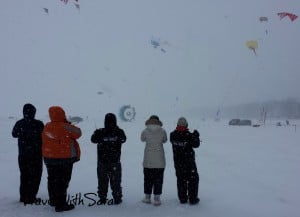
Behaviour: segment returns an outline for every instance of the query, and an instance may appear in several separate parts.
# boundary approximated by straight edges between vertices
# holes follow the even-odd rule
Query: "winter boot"
[[[41,199],[39,198],[33,197],[35,198],[27,198],[21,202],[25,203],[24,204],[24,205],[31,204],[29,205],[35,204],[39,205],[37,204],[41,203]]]
[[[120,198],[114,198],[114,200],[113,204],[116,205],[121,204],[122,203],[122,199]]]
[[[105,198],[101,197],[100,200],[100,205],[106,205],[107,201],[107,198]]]
[[[72,204],[62,204],[64,205],[60,205],[55,207],[55,211],[58,212],[68,211],[73,209],[76,207]]]
[[[180,199],[180,202],[181,204],[185,204],[189,201],[186,199]]]
[[[161,204],[160,195],[154,195],[154,200],[153,204],[156,206],[162,205]]]
[[[147,204],[151,203],[151,195],[149,194],[145,194],[145,196],[143,200],[142,201],[142,202],[147,203],[149,203]]]
[[[195,205],[199,203],[200,201],[200,199],[198,198],[194,198],[196,199],[190,199],[189,201],[190,205]]]

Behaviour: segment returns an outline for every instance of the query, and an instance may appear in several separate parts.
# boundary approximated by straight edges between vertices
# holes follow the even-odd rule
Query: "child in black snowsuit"
[[[106,114],[104,123],[105,127],[96,130],[91,137],[92,143],[97,143],[98,161],[97,169],[98,181],[98,195],[102,204],[106,204],[109,183],[110,183],[113,199],[114,197],[114,204],[120,204],[122,201],[121,174],[121,164],[120,160],[121,154],[121,149],[122,143],[126,142],[126,136],[123,130],[118,127],[117,124],[116,116],[111,113]]]
[[[19,151],[18,160],[20,172],[20,202],[22,202],[26,205],[27,204],[31,204],[37,201],[36,197],[38,192],[41,179],[43,166],[42,161],[42,133],[44,126],[43,122],[35,119],[36,109],[32,104],[25,104],[23,108],[23,114],[24,118],[17,121],[12,130],[12,135],[14,138],[18,138],[18,149]]]
[[[170,133],[170,140],[172,144],[174,163],[177,179],[177,184],[178,196],[180,203],[184,204],[188,202],[188,200],[190,204],[198,204],[200,200],[198,197],[198,193],[199,177],[195,160],[195,153],[193,149],[199,147],[200,143],[199,133],[196,129],[192,134],[188,129],[188,123],[184,117],[180,117],[178,121],[176,129]]]

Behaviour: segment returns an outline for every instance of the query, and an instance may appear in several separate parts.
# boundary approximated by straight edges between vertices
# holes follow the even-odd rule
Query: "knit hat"
[[[178,119],[177,126],[188,127],[188,123],[186,119],[183,117],[181,117]]]

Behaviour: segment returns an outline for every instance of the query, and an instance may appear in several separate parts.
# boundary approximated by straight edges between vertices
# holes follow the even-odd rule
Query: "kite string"
[[[224,92],[224,94],[220,104],[219,109],[225,108],[224,107],[225,102],[229,99],[230,92],[231,94],[232,92],[232,91],[235,87],[235,83],[236,85],[238,78],[239,80],[239,72],[237,71],[234,75],[234,76],[231,81],[228,87]]]

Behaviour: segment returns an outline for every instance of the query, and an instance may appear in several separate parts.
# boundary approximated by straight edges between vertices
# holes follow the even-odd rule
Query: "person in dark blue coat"
[[[121,175],[122,173],[120,157],[121,159],[121,150],[122,144],[126,142],[126,136],[123,130],[118,127],[117,122],[116,116],[112,113],[108,113],[105,115],[104,128],[96,129],[91,137],[91,142],[97,144],[97,153],[98,161],[97,165],[98,187],[98,195],[102,204],[106,204],[109,182],[112,190],[112,195],[114,199],[114,204],[119,204],[122,202],[122,198]]]
[[[183,117],[178,119],[176,130],[170,133],[170,140],[172,145],[173,153],[174,165],[176,173],[177,179],[177,184],[178,196],[180,203],[184,204],[188,202],[193,205],[198,204],[200,200],[198,196],[199,177],[195,160],[195,153],[193,149],[200,146],[200,134],[196,129],[192,134],[188,128],[188,124],[187,120]]]
[[[37,201],[36,197],[38,192],[42,174],[42,170],[43,166],[42,161],[42,140],[41,136],[44,126],[43,122],[35,119],[36,109],[32,104],[25,104],[23,107],[23,118],[17,121],[14,126],[12,131],[12,135],[14,138],[18,138],[18,161],[20,172],[20,202],[22,202],[26,205],[27,204],[31,204]]]

